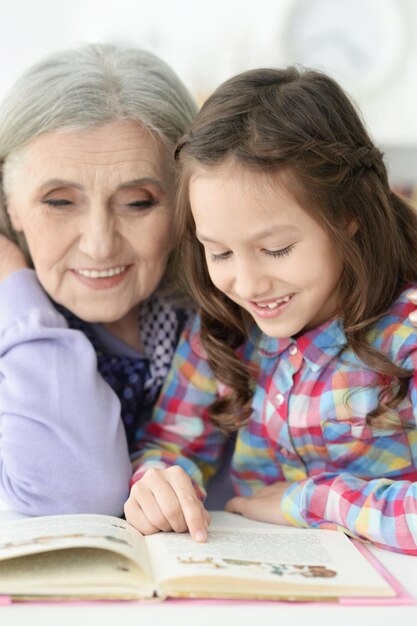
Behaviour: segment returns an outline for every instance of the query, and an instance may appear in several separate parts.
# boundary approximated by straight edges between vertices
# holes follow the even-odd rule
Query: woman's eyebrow
[[[40,185],[39,190],[41,192],[46,191],[52,188],[70,187],[82,190],[83,188],[81,184],[67,179],[53,178],[54,179],[49,179],[45,181]]]
[[[68,179],[52,178],[43,182],[39,188],[39,192],[43,192],[49,190],[52,188],[71,187],[82,191],[84,186],[77,182]],[[162,191],[165,192],[166,188],[159,179],[151,177],[142,177],[123,182],[116,189],[123,189],[151,184],[157,187]]]
[[[151,184],[157,187],[162,191],[166,191],[165,187],[159,179],[151,177],[144,177],[140,178],[134,179],[121,183],[116,189],[123,189]]]

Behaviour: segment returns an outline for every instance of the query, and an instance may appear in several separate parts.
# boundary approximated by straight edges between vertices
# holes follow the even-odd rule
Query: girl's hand
[[[124,509],[127,521],[144,535],[152,534],[161,531],[190,532],[193,540],[204,543],[207,539],[207,531],[210,521],[210,517],[200,500],[190,478],[186,472],[178,466],[173,466],[167,469],[149,469],[140,480],[133,485]]]
[[[290,525],[281,512],[281,501],[284,493],[291,483],[282,481],[269,486],[261,488],[255,495],[246,497],[234,497],[227,502],[225,508],[228,512],[240,514],[247,518],[259,521],[283,525]]]
[[[2,234],[0,234],[0,281],[6,278],[15,271],[29,267],[23,253],[17,245]]]
[[[414,291],[410,291],[407,295],[407,298],[414,304],[415,304],[417,308],[417,290],[412,290]],[[409,314],[409,318],[412,324],[417,327],[417,310],[415,311],[414,311]]]

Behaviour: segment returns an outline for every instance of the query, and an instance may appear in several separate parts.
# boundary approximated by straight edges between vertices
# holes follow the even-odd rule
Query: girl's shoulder
[[[194,355],[202,359],[207,359],[207,353],[203,345],[201,335],[201,319],[199,313],[195,311],[191,311],[182,335],[181,343],[187,345],[187,349],[191,351]],[[257,327],[254,325],[248,329],[248,336],[241,346],[237,350],[237,355],[246,360],[252,360],[255,354],[259,349],[260,345],[264,345],[267,340],[275,344],[276,340],[270,338],[266,338]]]
[[[417,350],[417,328],[414,327],[409,318],[409,314],[416,309],[415,305],[408,299],[407,294],[411,291],[417,289],[417,284],[409,284],[402,292],[398,298],[393,302],[387,311],[373,326],[371,330],[368,334],[368,340],[373,346],[385,354],[392,360],[400,364],[406,359],[410,352]]]
[[[391,328],[391,331],[396,329],[401,330],[404,326],[404,332],[408,333],[407,329],[417,331],[414,327],[409,319],[409,314],[415,310],[416,306],[408,298],[408,294],[412,291],[417,289],[417,284],[408,284],[394,302],[389,307],[384,315],[375,323],[374,328],[382,331],[387,328]]]
[[[207,356],[206,352],[202,344],[201,335],[201,320],[199,314],[191,310],[183,329],[178,348],[178,352],[187,352],[190,356],[192,355],[197,358],[205,360]]]

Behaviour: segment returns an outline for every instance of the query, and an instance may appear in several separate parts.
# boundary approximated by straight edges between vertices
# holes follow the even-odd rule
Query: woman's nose
[[[118,238],[117,227],[112,216],[102,212],[97,212],[96,214],[88,216],[83,225],[79,246],[81,251],[92,259],[102,262],[114,256],[117,250],[117,244]]]

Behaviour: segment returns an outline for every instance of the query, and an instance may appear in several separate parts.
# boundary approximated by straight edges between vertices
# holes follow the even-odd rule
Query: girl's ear
[[[356,233],[358,229],[358,225],[356,220],[353,217],[347,224],[347,231],[350,238],[354,236]]]

